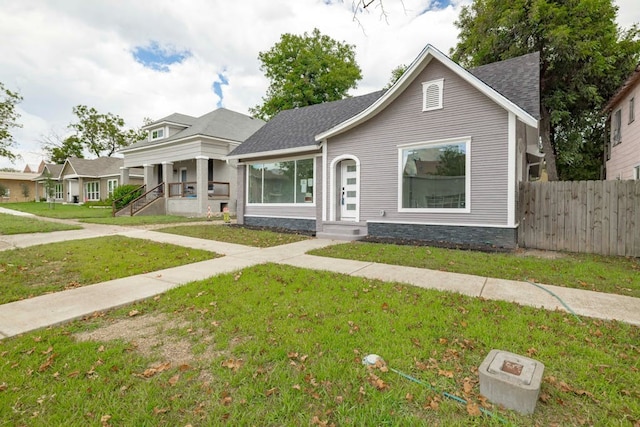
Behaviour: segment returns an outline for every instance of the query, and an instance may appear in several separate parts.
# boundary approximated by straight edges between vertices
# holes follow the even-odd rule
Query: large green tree
[[[640,50],[638,25],[626,30],[620,29],[616,23],[617,8],[611,0],[475,0],[471,5],[463,7],[456,25],[460,31],[457,45],[452,51],[452,58],[468,68],[539,51],[541,56],[540,71],[541,101],[541,136],[549,180],[599,178],[600,168],[593,165],[601,163],[604,137],[604,121],[595,117],[637,63]],[[584,168],[592,168],[591,173],[584,173]]]
[[[21,127],[21,125],[17,123],[17,119],[21,116],[16,112],[16,105],[23,100],[19,94],[8,89],[0,82],[0,157],[4,157],[7,158],[13,162],[16,158],[16,156],[11,150],[11,148],[14,144],[14,140],[10,130],[15,127]]]
[[[94,108],[83,105],[79,105],[73,108],[73,112],[77,117],[77,121],[69,125],[69,128],[75,131],[73,138],[66,138],[68,151],[73,152],[75,148],[74,144],[81,142],[83,148],[96,157],[105,156],[110,157],[119,149],[146,138],[146,133],[140,130],[124,129],[125,123],[123,119],[117,115],[110,113],[100,113]]]
[[[361,70],[355,60],[354,46],[336,41],[314,29],[311,35],[305,32],[303,36],[285,33],[281,36],[280,41],[267,51],[259,53],[259,58],[262,63],[261,69],[271,82],[262,103],[249,111],[253,114],[265,120],[284,110],[338,100],[346,97],[349,89],[355,88],[362,77]]]

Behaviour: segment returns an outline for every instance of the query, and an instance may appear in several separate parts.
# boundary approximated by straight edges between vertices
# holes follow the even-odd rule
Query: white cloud
[[[322,33],[355,46],[357,61],[363,71],[363,78],[354,94],[378,90],[388,82],[393,67],[410,63],[426,44],[430,43],[446,54],[456,41],[457,31],[454,25],[462,6],[472,0],[384,0],[386,20],[378,7],[369,8],[354,19],[352,0],[336,1],[328,5],[324,0],[278,0],[245,2],[224,0],[139,0],[131,2],[120,0],[3,0],[0,12],[0,79],[8,88],[19,91],[24,98],[20,106],[22,128],[13,131],[18,143],[17,153],[22,154],[27,163],[34,165],[40,161],[40,139],[53,130],[63,136],[74,119],[72,107],[82,104],[121,116],[131,128],[140,126],[144,117],[157,119],[175,112],[198,116],[215,109],[220,99],[211,89],[220,72],[228,79],[228,85],[222,85],[223,103],[226,108],[245,113],[259,102],[266,92],[268,82],[259,68],[258,53],[272,47],[283,33],[303,34],[317,27]],[[138,46],[148,46],[153,42],[192,54],[182,62],[169,65],[169,72],[159,72],[146,68],[135,60],[131,52]],[[620,10],[620,24],[625,25],[640,21],[637,0],[617,0]],[[0,158],[0,167],[12,165]],[[15,166],[22,169],[25,162],[17,162]],[[435,9],[434,4],[445,5]]]

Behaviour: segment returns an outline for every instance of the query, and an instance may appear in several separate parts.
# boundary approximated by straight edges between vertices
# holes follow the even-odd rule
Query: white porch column
[[[129,184],[129,168],[123,167],[121,167],[120,170],[120,185],[125,185]]]
[[[154,166],[149,164],[145,164],[143,165],[144,173],[144,183],[147,187],[147,190],[155,186],[154,183],[154,179],[153,174]]]
[[[39,181],[35,181],[35,201],[40,203]]]
[[[169,192],[170,190],[169,185],[172,181],[173,177],[173,162],[164,162],[162,163],[163,179],[165,183],[163,193],[164,193],[164,197],[169,197]]]
[[[208,157],[204,156],[196,156],[196,187],[199,212],[202,215],[206,215],[207,211],[208,202]]]

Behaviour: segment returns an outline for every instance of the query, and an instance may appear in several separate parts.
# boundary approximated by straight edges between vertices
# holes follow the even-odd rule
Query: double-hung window
[[[629,102],[629,118],[628,123],[631,124],[635,119],[635,97],[632,97]]]
[[[86,200],[91,201],[96,201],[100,200],[100,190],[99,192],[100,182],[98,181],[90,181],[92,182],[88,182],[85,184],[86,196]]]
[[[247,181],[248,204],[301,204],[314,202],[314,162],[313,158],[267,163],[260,163],[248,165]]]
[[[465,138],[413,144],[399,145],[399,210],[406,212],[418,211],[431,212],[470,212],[470,138]]]
[[[63,184],[61,183],[56,183],[54,186],[54,198],[58,200],[64,199],[63,198]]]
[[[621,127],[622,119],[621,121],[622,113],[620,108],[614,114],[612,120],[612,141],[613,145],[618,145],[621,141]]]
[[[116,179],[109,179],[107,182],[107,187],[108,195],[107,195],[109,198],[112,197],[115,190],[118,186],[118,180]]]

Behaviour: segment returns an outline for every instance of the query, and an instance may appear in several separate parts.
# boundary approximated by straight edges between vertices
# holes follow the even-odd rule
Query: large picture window
[[[469,210],[469,173],[470,169],[469,146],[469,140],[462,141],[442,142],[406,146],[399,149],[401,173],[400,209],[443,210]]]
[[[279,162],[255,164],[249,165],[248,172],[248,203],[263,204],[291,204],[312,203],[314,199],[314,159],[301,159]]]

